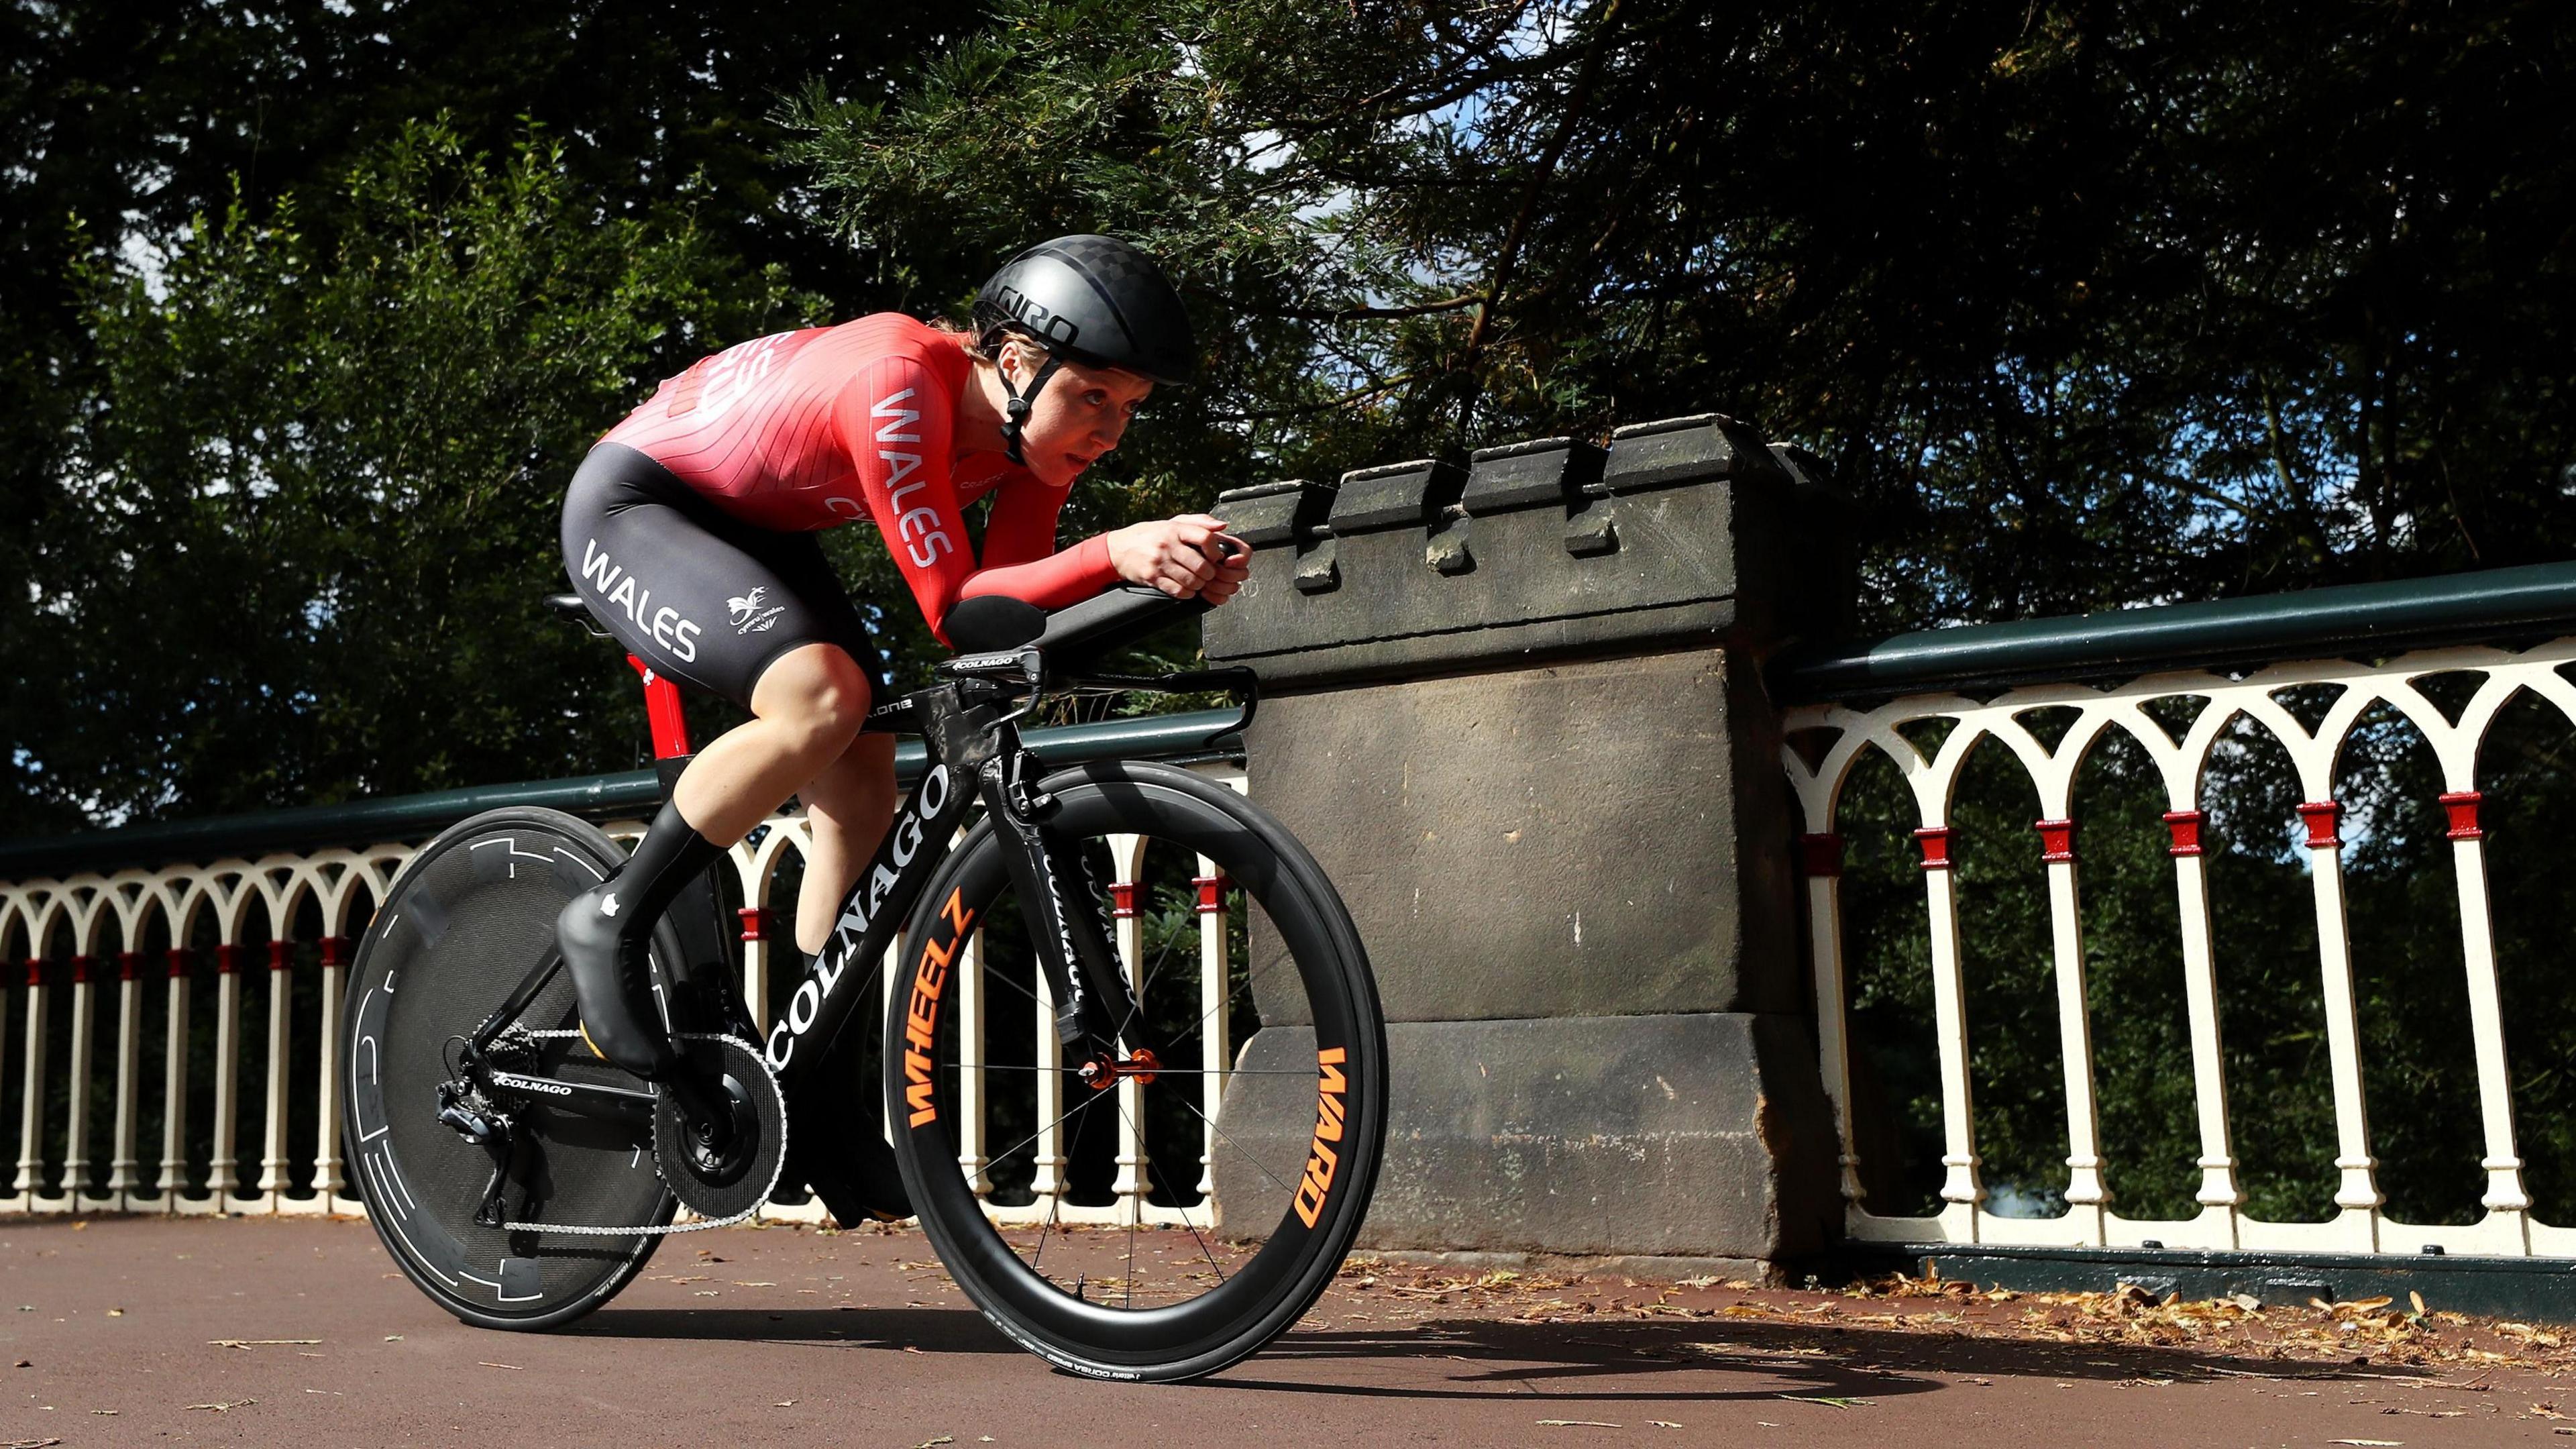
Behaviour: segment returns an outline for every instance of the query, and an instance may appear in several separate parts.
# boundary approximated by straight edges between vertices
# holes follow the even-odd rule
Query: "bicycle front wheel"
[[[1110,919],[1139,1009],[1118,1071],[1067,1059],[1053,1032],[1054,1007],[1027,942],[999,839],[980,825],[943,867],[910,922],[889,1016],[883,1065],[897,1157],[923,1225],[951,1275],[985,1314],[1017,1342],[1069,1371],[1107,1378],[1173,1380],[1213,1373],[1247,1356],[1295,1323],[1328,1285],[1361,1225],[1382,1153],[1386,1098],[1385,1029],[1369,964],[1348,912],[1319,867],[1287,830],[1230,789],[1177,769],[1109,762],[1054,775],[1040,786],[1057,802],[1046,829],[1081,848],[1094,907]]]

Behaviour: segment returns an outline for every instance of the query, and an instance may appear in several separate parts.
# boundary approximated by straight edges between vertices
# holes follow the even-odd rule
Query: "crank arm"
[[[483,1072],[490,1087],[521,1094],[557,1110],[565,1110],[584,1116],[623,1118],[650,1117],[656,1100],[654,1093],[645,1090],[526,1074],[487,1067]]]

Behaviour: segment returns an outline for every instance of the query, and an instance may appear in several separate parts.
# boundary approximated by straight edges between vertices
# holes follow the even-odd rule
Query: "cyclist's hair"
[[[1043,359],[1044,345],[1035,335],[1022,328],[998,329],[983,333],[944,318],[931,321],[928,325],[944,335],[957,338],[962,349],[977,365],[998,366],[1000,345],[1006,340],[1017,338]]]

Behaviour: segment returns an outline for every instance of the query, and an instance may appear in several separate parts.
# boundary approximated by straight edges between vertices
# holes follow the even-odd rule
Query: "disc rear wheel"
[[[532,1096],[495,1103],[515,1121],[505,1183],[508,1229],[476,1221],[497,1158],[440,1120],[440,1085],[456,1079],[456,1050],[554,947],[554,922],[565,902],[605,877],[625,856],[597,827],[551,810],[505,809],[474,817],[439,837],[408,864],[371,924],[355,958],[342,1028],[348,1092],[344,1148],[349,1172],[390,1255],[418,1287],[458,1318],[489,1328],[552,1328],[593,1309],[620,1290],[651,1256],[659,1236],[577,1236],[546,1232],[543,1224],[658,1225],[668,1223],[678,1204],[655,1169],[649,1112],[628,1120],[574,1112]],[[539,1036],[577,1026],[573,982],[560,970],[512,1024],[528,1031],[506,1067],[527,1076],[637,1088],[642,1084],[598,1060],[576,1036]],[[677,943],[665,923],[653,939],[661,961],[677,960]]]

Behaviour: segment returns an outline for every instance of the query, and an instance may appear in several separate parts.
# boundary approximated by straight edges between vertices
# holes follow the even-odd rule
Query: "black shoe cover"
[[[700,836],[667,801],[628,862],[606,881],[572,899],[557,918],[557,940],[575,984],[582,1028],[594,1051],[618,1067],[650,1080],[667,1079],[679,1064],[651,995],[648,955],[651,931],[677,892],[722,853],[722,848]]]

